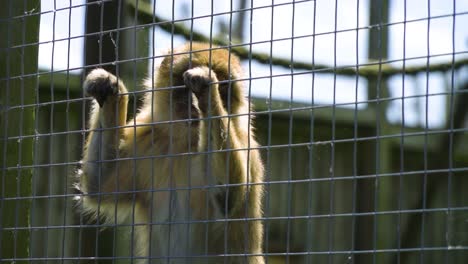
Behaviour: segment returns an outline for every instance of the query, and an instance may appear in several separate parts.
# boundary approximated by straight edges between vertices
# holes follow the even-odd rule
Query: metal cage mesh
[[[156,78],[153,73],[163,59],[174,55],[160,55],[184,42],[204,42],[225,48],[240,59],[244,71],[243,84],[253,111],[246,114],[253,124],[260,147],[245,147],[259,150],[265,167],[263,207],[263,216],[259,219],[220,219],[183,222],[189,226],[212,222],[261,220],[264,228],[262,255],[267,263],[464,263],[468,260],[468,198],[464,189],[468,184],[468,138],[467,134],[468,92],[468,35],[464,27],[468,20],[468,4],[462,1],[422,0],[248,1],[244,0],[216,1],[83,0],[79,1],[35,0],[22,1],[6,0],[0,10],[0,154],[0,262],[132,263],[147,258],[136,256],[132,235],[143,223],[132,220],[124,224],[86,214],[75,200],[82,195],[74,187],[86,136],[90,133],[88,121],[91,98],[84,95],[82,89],[84,77],[94,68],[103,68],[117,75],[129,88],[129,118],[136,115],[145,95],[153,91],[143,89],[142,80]],[[171,256],[170,250],[167,256],[148,258],[154,263],[184,260],[191,264],[194,256]],[[208,246],[211,234],[205,233],[198,242]],[[221,185],[192,187],[208,191]],[[137,159],[156,159],[162,156],[133,157],[136,165]],[[169,225],[178,223],[155,221],[151,225]],[[172,190],[144,190],[147,194]],[[211,150],[204,154],[215,155],[220,150]],[[207,247],[204,257],[213,257]],[[159,169],[152,166],[150,175]],[[219,232],[229,235],[227,228]]]

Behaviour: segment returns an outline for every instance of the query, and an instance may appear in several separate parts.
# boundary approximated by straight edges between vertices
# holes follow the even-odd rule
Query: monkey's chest
[[[215,186],[214,180],[205,172],[203,164],[195,156],[189,160],[185,159],[173,160],[173,166],[160,170],[153,180],[153,190],[150,195],[151,207],[151,217],[150,221],[151,229],[151,253],[154,257],[161,256],[175,256],[202,255],[212,251],[214,241],[219,240],[218,236],[222,234],[222,216],[218,198],[223,189]],[[213,233],[218,228],[220,232]]]

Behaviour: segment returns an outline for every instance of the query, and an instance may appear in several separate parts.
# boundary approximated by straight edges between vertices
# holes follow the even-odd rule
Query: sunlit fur
[[[135,249],[132,254],[139,262],[162,263],[264,263],[262,252],[263,227],[261,223],[262,211],[261,207],[263,168],[252,127],[250,106],[244,94],[242,82],[236,80],[243,77],[238,59],[226,50],[199,43],[189,43],[167,55],[156,72],[154,80],[149,82],[143,104],[133,120],[127,121],[128,94],[124,84],[115,76],[102,69],[95,69],[89,73],[84,83],[85,92],[94,97],[89,124],[89,133],[84,150],[78,185],[81,192],[81,206],[88,213],[104,218],[109,223],[135,223],[133,239]]]

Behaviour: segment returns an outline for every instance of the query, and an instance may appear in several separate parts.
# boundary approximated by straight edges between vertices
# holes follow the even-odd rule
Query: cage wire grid
[[[326,14],[320,1],[284,1],[280,2],[226,1],[220,11],[216,1],[204,1],[201,14],[198,2],[192,1],[91,1],[9,1],[0,11],[0,56],[1,158],[2,162],[0,208],[0,262],[63,262],[104,263],[113,262],[189,263],[221,257],[219,263],[230,263],[230,257],[243,257],[241,263],[248,263],[248,256],[263,256],[266,263],[464,263],[468,258],[468,207],[464,189],[468,169],[467,140],[467,46],[457,46],[461,24],[468,16],[468,7],[460,1],[451,0],[449,12],[441,13],[431,6],[438,1],[420,1],[426,8],[421,17],[414,16],[414,7],[406,0],[355,1],[355,26],[340,27],[343,1],[330,1],[332,27],[316,29],[318,22]],[[235,55],[242,61],[244,76],[217,82],[232,88],[236,80],[244,83],[246,96],[254,111],[231,113],[231,92],[226,103],[228,127],[235,125],[233,119],[241,117],[255,119],[252,126],[260,145],[255,147],[249,139],[242,148],[197,150],[188,136],[188,150],[182,153],[139,155],[135,147],[132,155],[100,160],[99,164],[132,163],[132,190],[120,191],[116,179],[117,191],[84,194],[75,189],[76,173],[82,165],[83,146],[91,130],[88,123],[91,98],[82,93],[84,77],[93,69],[102,68],[114,73],[130,90],[118,96],[129,96],[129,118],[137,115],[146,94],[155,93],[153,69],[164,59],[187,54],[191,60],[195,53],[175,50],[181,41],[210,43],[206,50],[211,57],[219,49],[229,50],[229,63]],[[186,203],[194,202],[192,192],[208,192],[220,189],[229,197],[229,188],[264,186],[262,217],[210,218],[206,209],[204,218],[179,220],[153,219],[155,207],[150,205],[148,224],[135,219],[136,199],[142,195],[169,194],[188,192]],[[247,152],[246,167],[250,165],[252,152],[259,150],[265,169],[263,182],[192,184],[193,172],[187,167],[188,186],[176,188],[173,159],[186,158],[189,162],[204,154],[208,174],[212,173],[212,156],[224,154],[226,163],[234,152]],[[221,223],[223,227],[217,234],[205,232],[197,239],[203,249],[203,253],[178,255],[169,247],[163,255],[138,256],[132,237],[143,227],[149,226],[149,249],[156,247],[157,228],[168,226],[168,240],[193,241],[193,233],[187,232],[182,238],[170,236],[171,229],[183,225],[189,230],[199,225],[207,226]],[[228,223],[247,223],[261,220],[264,230],[262,253],[230,253]],[[135,119],[123,125],[94,129],[100,132],[131,128],[136,135],[139,128],[151,126],[149,149],[158,148],[155,138],[158,126],[169,126],[168,146],[176,143],[174,127],[180,123],[203,121],[210,127],[220,116],[191,116],[192,97],[188,96],[187,106],[189,117],[181,120],[155,121],[139,125]],[[137,164],[152,159],[149,175],[158,175],[158,169],[153,162],[158,159],[168,159],[168,187],[136,189]],[[118,195],[131,195],[130,220],[121,224],[118,218],[119,208],[115,204],[113,219],[103,219],[99,201],[113,195],[117,204]],[[451,48],[438,53],[432,52],[434,28],[439,20],[449,21]],[[414,55],[406,47],[414,32],[410,26],[426,22],[423,53]],[[340,57],[340,35],[354,33],[353,63],[343,63]],[[97,197],[96,217],[86,214],[75,198]],[[264,40],[256,36],[258,17],[268,11],[270,27]],[[47,16],[52,16],[52,34],[49,40],[40,40],[39,24]],[[320,97],[319,82],[325,76],[331,77],[331,94],[326,102]],[[83,65],[74,64],[72,43],[75,39],[83,42]],[[38,66],[39,48],[48,44],[51,48],[48,68]],[[396,28],[403,48],[398,56],[390,54],[396,41],[390,39],[390,31]],[[331,37],[333,45],[326,64],[320,54],[323,50],[322,37]],[[214,253],[209,248],[212,237],[222,234],[223,251]],[[185,85],[176,85],[170,69],[169,85],[158,90],[170,92],[185,89]],[[72,33],[77,24],[72,13],[86,9],[81,18],[83,33]],[[348,86],[348,100],[341,100],[339,87],[345,78]],[[157,35],[162,41],[172,53],[158,55]],[[430,118],[435,111],[443,113],[441,125],[432,125]],[[141,81],[146,77],[152,80],[150,90],[142,89]],[[67,24],[66,35],[57,34],[60,23]],[[227,198],[220,202],[227,216],[229,203]],[[423,118],[415,122],[407,113],[412,111]],[[433,78],[439,78],[442,88],[434,90]],[[443,106],[433,105],[432,98],[442,98]],[[305,7],[311,15],[305,19],[299,15]],[[414,92],[416,84],[422,78],[421,93]],[[298,93],[303,86],[310,90],[310,96]],[[276,91],[285,88],[287,95],[279,98]],[[59,56],[63,47],[66,42],[66,59]],[[61,12],[68,14],[67,20],[59,19]],[[392,111],[401,117],[390,121]],[[284,8],[290,12],[289,19],[284,19]],[[211,202],[206,198],[202,203],[207,209]],[[176,103],[171,95],[169,102],[170,108]],[[288,27],[288,34],[276,34]],[[415,110],[411,103],[424,105]],[[400,5],[404,8],[397,11],[390,9]],[[390,19],[397,12],[402,18]],[[286,41],[290,45],[279,53]],[[151,186],[158,180],[150,176]],[[169,197],[169,216],[173,206]],[[226,179],[231,176],[227,165]],[[310,40],[305,48],[303,40]]]

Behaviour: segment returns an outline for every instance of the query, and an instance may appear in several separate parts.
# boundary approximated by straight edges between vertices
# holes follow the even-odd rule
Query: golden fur
[[[102,69],[93,70],[87,77],[84,84],[85,92],[95,98],[89,122],[90,130],[84,150],[82,171],[79,176],[79,187],[82,193],[82,205],[86,211],[104,216],[108,221],[121,223],[129,220],[136,225],[133,240],[136,245],[134,256],[140,256],[141,262],[162,263],[265,263],[262,254],[263,229],[261,222],[261,211],[263,167],[251,123],[250,106],[246,100],[241,82],[242,72],[238,59],[226,50],[199,43],[189,43],[167,55],[157,71],[154,84],[150,84],[143,105],[134,119],[127,122],[127,109],[128,97],[126,88],[118,78]]]

